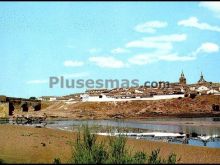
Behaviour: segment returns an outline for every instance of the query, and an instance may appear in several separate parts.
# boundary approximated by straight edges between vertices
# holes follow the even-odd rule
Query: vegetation
[[[184,97],[188,97],[190,95],[186,93],[185,95],[184,93]]]
[[[88,126],[86,125],[87,126],[83,126],[83,130],[82,134],[79,130],[76,141],[73,147],[73,154],[72,158],[71,163],[78,164],[144,164],[142,163],[157,164],[164,163],[175,164],[176,162],[176,155],[174,154],[170,154],[166,161],[166,159],[162,159],[159,155],[160,150],[158,149],[154,151],[152,151],[151,155],[147,156],[144,152],[137,152],[133,154],[130,153],[126,148],[126,138],[122,136],[116,137],[109,137],[108,145],[106,145],[106,143],[101,142],[97,143],[97,136],[94,134],[90,133]]]
[[[1,158],[0,160],[0,164],[4,164],[4,162]]]
[[[33,100],[37,100],[37,98],[35,97],[31,97],[28,99]]]
[[[196,97],[196,94],[192,93],[191,95],[190,93],[190,98],[193,99]]]
[[[215,111],[219,111],[219,105],[217,105],[213,104],[212,106],[212,110]]]
[[[61,162],[60,158],[55,158],[53,162],[53,164],[61,164]]]

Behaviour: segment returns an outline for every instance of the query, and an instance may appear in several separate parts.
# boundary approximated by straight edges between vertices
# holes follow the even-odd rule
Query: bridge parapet
[[[33,111],[37,111],[41,110],[41,100],[26,99],[22,98],[8,97],[4,96],[0,96],[0,106],[1,104],[0,112],[0,117],[4,117],[11,116],[15,113],[24,112]]]

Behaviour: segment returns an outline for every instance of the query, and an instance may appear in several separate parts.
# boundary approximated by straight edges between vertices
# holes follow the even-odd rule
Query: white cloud
[[[64,66],[69,67],[77,67],[85,65],[84,64],[84,63],[80,61],[66,60],[68,61],[64,61]]]
[[[97,48],[91,48],[90,50],[89,48],[89,53],[94,54],[92,53],[97,53],[101,52],[101,49]]]
[[[205,43],[201,44],[201,45],[196,51],[189,54],[190,55],[181,56],[177,53],[171,53],[159,50],[160,51],[150,52],[152,53],[139,54],[132,57],[128,59],[128,62],[132,64],[141,65],[149,64],[152,63],[160,61],[168,61],[172,62],[177,61],[182,61],[180,62],[196,60],[198,57],[199,53],[214,53],[219,52],[220,49],[218,45],[214,43],[208,42]]]
[[[167,42],[168,43],[155,42],[143,40],[136,40],[138,41],[133,41],[126,44],[126,47],[131,48],[149,48],[162,49],[171,50],[173,47],[171,43]]]
[[[147,22],[136,25],[134,29],[136,30],[134,31],[140,32],[151,33],[155,33],[157,28],[163,28],[167,26],[167,22],[157,21],[151,21]]]
[[[173,34],[171,35],[166,35],[151,37],[142,38],[142,40],[138,40],[130,42],[126,44],[126,47],[134,47],[139,48],[137,47],[148,48],[154,48],[157,50],[156,51],[148,53],[139,54],[132,57],[127,60],[131,64],[142,65],[160,61],[168,61],[172,62],[177,61],[182,61],[180,62],[196,60],[198,57],[199,53],[212,53],[219,52],[219,47],[217,44],[209,42],[204,43],[198,48],[195,51],[183,56],[176,53],[171,52],[171,51],[173,47],[172,43],[175,42],[179,42],[183,41],[187,39],[187,35],[183,34]]]
[[[181,42],[186,40],[187,39],[187,35],[185,34],[172,34],[168,35],[164,35],[151,37],[147,37],[143,38],[144,41],[159,42]]]
[[[196,51],[195,54],[202,53],[214,53],[219,51],[219,46],[217,44],[209,42],[205,42],[207,43],[203,43]]]
[[[162,61],[168,61],[172,62],[179,61],[181,62],[188,61],[196,60],[198,57],[199,53],[212,53],[219,52],[219,47],[217,44],[209,42],[208,42],[201,44],[201,46],[193,52],[188,55],[183,55],[185,56],[180,55],[177,53],[172,53],[161,51],[159,50],[154,52],[148,53],[139,54],[132,57],[128,59],[128,62],[132,64],[141,65],[143,65],[155,62]]]
[[[167,55],[163,55],[158,57],[158,60],[169,61],[183,61],[181,62],[185,61],[189,61],[194,60],[197,58],[193,56],[182,56],[175,54],[169,54]]]
[[[199,50],[206,53],[210,53],[217,52],[219,51],[219,46],[217,44],[213,43],[203,43],[199,49],[201,49]]]
[[[66,78],[74,78],[85,77],[89,76],[89,73],[85,72],[80,72],[82,73],[76,73],[66,74],[62,75]]]
[[[123,62],[112,57],[96,56],[92,57],[91,58],[90,56],[89,61],[93,62],[98,66],[104,68],[122,68],[127,66],[127,65],[123,63]]]
[[[170,62],[179,61],[183,62],[186,61],[194,60],[197,58],[193,56],[181,56],[176,53],[174,54],[162,54],[159,52],[151,52],[153,53],[149,53],[136,55],[128,59],[129,63],[139,65],[143,65],[152,63],[160,61],[172,61]]]
[[[114,49],[110,52],[114,54],[128,53],[130,52],[130,50],[123,48],[115,48],[117,49]]]
[[[136,55],[128,59],[128,62],[132,64],[141,65],[152,63],[157,61],[157,57],[153,55],[147,54],[139,54],[137,55]]]
[[[28,84],[43,84],[48,83],[48,80],[31,80],[29,81],[25,82]]]
[[[151,37],[147,37],[143,38],[140,40],[132,41],[126,44],[125,46],[131,48],[131,47],[136,48],[152,48],[165,51],[165,49],[167,53],[168,52],[173,49],[172,41],[173,42],[181,42],[187,39],[187,35],[185,34],[172,34],[168,35],[164,35]]]
[[[178,25],[188,27],[192,27],[197,28],[201,30],[208,30],[213,31],[220,32],[220,27],[218,26],[208,25],[210,24],[199,22],[199,20],[195,17],[191,17],[185,20],[182,20],[178,22]]]
[[[209,10],[213,12],[216,16],[220,18],[220,2],[216,1],[214,2],[200,2],[199,5],[201,7],[207,8]]]
[[[132,48],[130,47],[141,48],[151,48],[155,49],[155,51],[150,53],[147,53],[136,55],[128,59],[128,62],[133,64],[142,65],[151,63],[163,60],[164,61],[184,61],[191,60],[195,59],[187,56],[178,56],[178,55],[171,52],[173,48],[173,42],[181,42],[186,40],[187,39],[187,35],[185,34],[171,34],[169,35],[163,35],[151,37],[147,37],[143,38],[140,40],[132,41],[126,44],[126,47]]]

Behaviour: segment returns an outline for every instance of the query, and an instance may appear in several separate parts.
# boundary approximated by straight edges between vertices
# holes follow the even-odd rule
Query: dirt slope
[[[189,117],[210,116],[219,116],[220,114],[219,112],[213,112],[212,104],[220,105],[220,96],[210,95],[204,96],[198,96],[193,99],[186,97],[187,98],[165,100],[145,101],[135,101],[113,102],[78,102],[74,103],[56,102],[51,103],[49,106],[37,113],[40,114],[46,113],[50,117],[59,117],[79,119],[111,119],[115,118],[132,119],[138,119],[150,117],[169,116]]]

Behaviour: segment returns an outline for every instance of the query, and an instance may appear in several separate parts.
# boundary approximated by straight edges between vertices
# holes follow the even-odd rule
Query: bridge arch
[[[9,116],[12,116],[15,109],[14,104],[10,102],[9,103]]]
[[[33,105],[34,111],[38,111],[41,110],[41,104],[35,104],[37,105]]]
[[[29,103],[25,102],[21,104],[21,108],[22,112],[28,112],[29,109],[28,104]]]

